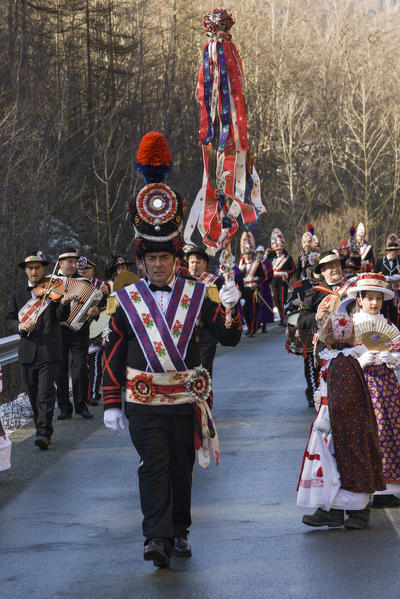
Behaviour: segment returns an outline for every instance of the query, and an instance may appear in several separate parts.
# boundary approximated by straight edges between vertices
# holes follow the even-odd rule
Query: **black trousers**
[[[92,352],[88,354],[89,372],[89,404],[93,401],[99,402],[101,400],[100,387],[102,379],[102,363],[103,351],[100,345],[97,350]]]
[[[258,325],[258,318],[259,304],[256,298],[256,291],[258,290],[248,287],[244,287],[244,297],[245,303],[243,309],[243,313],[244,317],[249,333],[254,335],[257,331]]]
[[[140,457],[138,472],[141,507],[144,516],[142,526],[145,543],[154,538],[163,539],[167,552],[171,553],[174,545],[174,538],[185,534],[191,524],[191,495],[193,468],[195,456],[194,445],[194,428],[192,415],[159,415],[149,414],[128,415],[129,429],[132,441]]]
[[[52,424],[56,397],[55,380],[58,366],[58,362],[35,362],[31,364],[21,364],[21,372],[23,384],[28,395],[33,413],[37,436],[43,436],[50,439],[53,432],[53,426]]]
[[[314,366],[314,359],[313,354],[308,354],[306,358],[304,358],[304,372],[307,384],[306,393],[307,400],[309,404],[314,403],[314,394],[318,387],[318,383],[319,369]]]
[[[282,281],[280,277],[274,279],[273,282],[272,288],[274,300],[279,313],[280,318],[280,322],[283,323],[285,316],[285,310],[284,305],[286,304],[288,296],[288,287],[287,283]]]
[[[74,405],[76,414],[80,414],[87,409],[88,391],[88,367],[87,363],[89,342],[89,335],[82,335],[63,326],[61,327],[62,337],[62,358],[60,362],[56,381],[57,387],[57,399],[59,408],[62,412],[71,414],[73,410],[72,404],[69,398],[69,358],[71,354],[71,373]]]

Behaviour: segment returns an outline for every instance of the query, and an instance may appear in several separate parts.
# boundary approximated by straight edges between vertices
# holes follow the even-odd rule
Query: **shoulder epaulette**
[[[221,302],[218,289],[216,285],[215,284],[207,286],[206,291],[206,297],[212,301],[216,303],[220,304]]]
[[[114,295],[110,295],[107,299],[106,313],[110,315],[114,314],[116,310],[119,306],[119,301],[116,295],[112,294]]]

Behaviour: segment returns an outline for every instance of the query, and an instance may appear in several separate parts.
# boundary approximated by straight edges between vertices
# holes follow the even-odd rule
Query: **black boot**
[[[262,324],[261,331],[264,334],[268,333],[267,332],[266,328],[266,324]]]
[[[338,527],[343,526],[344,522],[344,510],[332,509],[328,511],[319,508],[311,515],[304,515],[302,519],[303,523],[309,526],[319,527],[323,526],[334,527]]]
[[[344,526],[347,529],[363,529],[367,527],[369,522],[370,514],[370,509],[367,507],[362,510],[351,510],[347,511],[349,518],[345,521]]]
[[[374,495],[373,500],[370,507],[378,508],[400,507],[400,499],[394,495],[383,494],[381,495]]]

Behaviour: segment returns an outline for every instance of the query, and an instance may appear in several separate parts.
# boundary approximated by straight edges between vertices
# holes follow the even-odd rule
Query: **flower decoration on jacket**
[[[238,229],[238,218],[241,217],[244,225],[256,223],[260,215],[266,211],[261,199],[261,191],[260,180],[249,151],[246,106],[243,91],[243,69],[240,56],[236,47],[232,41],[230,31],[234,23],[232,16],[225,9],[214,9],[205,15],[202,21],[203,27],[207,33],[209,40],[204,48],[202,65],[199,71],[196,98],[200,105],[200,140],[202,144],[204,169],[203,184],[193,204],[185,229],[185,242],[190,244],[196,226],[206,246],[217,250],[226,247]]]
[[[205,368],[200,367],[200,368],[195,369],[193,374],[187,382],[186,385],[186,390],[190,395],[193,400],[197,402],[201,401],[205,401],[208,397],[211,391],[211,380],[210,376],[208,372]]]
[[[145,403],[152,400],[156,393],[155,388],[152,381],[152,376],[145,373],[140,373],[128,382],[128,387],[135,399],[141,403]]]

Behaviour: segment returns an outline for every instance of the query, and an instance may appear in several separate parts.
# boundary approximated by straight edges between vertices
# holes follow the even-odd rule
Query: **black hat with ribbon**
[[[44,252],[40,250],[36,251],[33,251],[29,253],[23,261],[18,264],[19,268],[25,269],[29,263],[37,262],[41,263],[45,266],[46,266],[50,263],[49,262],[46,258]]]

